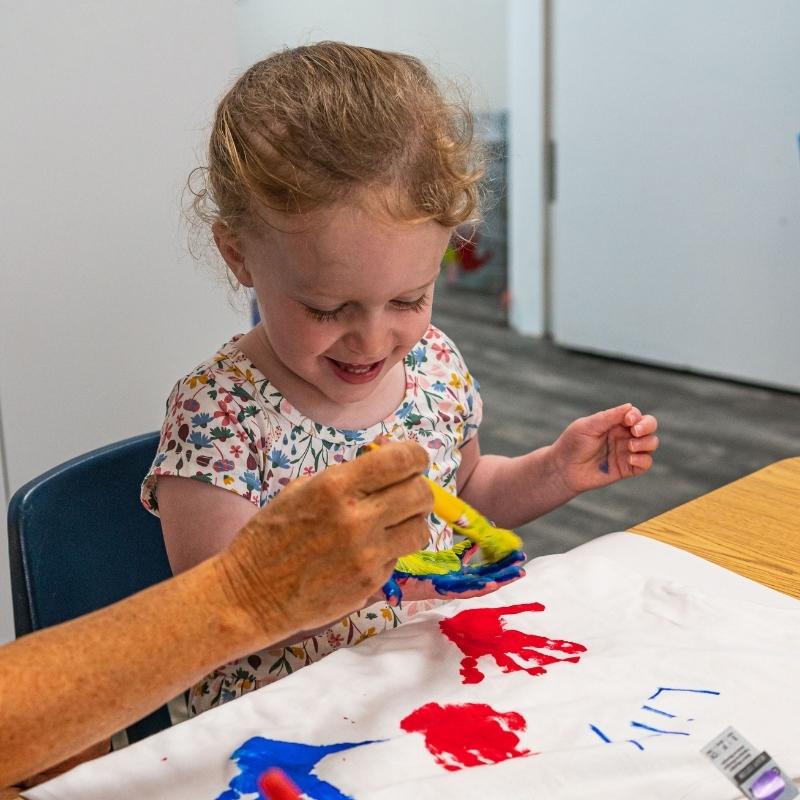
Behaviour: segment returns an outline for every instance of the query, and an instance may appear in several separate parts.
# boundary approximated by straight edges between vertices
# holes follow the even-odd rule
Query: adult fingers
[[[375,509],[379,520],[387,526],[395,525],[411,517],[428,514],[432,511],[434,502],[432,492],[427,482],[420,476],[414,476],[396,484],[372,493],[364,501]]]
[[[383,539],[383,544],[389,557],[395,560],[401,556],[416,552],[426,547],[429,541],[430,534],[426,516],[421,515],[409,518],[395,525],[388,527],[386,531],[387,535]]]
[[[351,489],[364,494],[370,494],[422,473],[429,463],[425,450],[415,442],[405,441],[403,442],[391,442],[364,454],[355,460],[343,465],[339,468],[339,480],[346,481]]]

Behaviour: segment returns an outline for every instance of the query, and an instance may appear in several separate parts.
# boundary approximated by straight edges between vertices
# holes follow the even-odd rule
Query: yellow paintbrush
[[[510,530],[495,527],[486,518],[464,501],[427,477],[423,475],[434,496],[433,513],[451,525],[456,532],[464,536],[479,546],[482,555],[481,560],[487,563],[496,563],[516,551],[522,551],[523,543],[519,536]],[[365,446],[370,450],[376,449],[379,445],[374,442]]]

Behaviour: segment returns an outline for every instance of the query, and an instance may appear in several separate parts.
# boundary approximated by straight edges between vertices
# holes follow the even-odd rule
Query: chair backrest
[[[131,438],[87,453],[54,468],[21,487],[13,496],[8,511],[9,548],[15,629],[17,637],[68,620],[107,605],[171,576],[159,521],[139,504],[139,487],[152,462],[158,442],[158,432]],[[171,725],[165,705],[127,729],[129,741],[135,741]]]

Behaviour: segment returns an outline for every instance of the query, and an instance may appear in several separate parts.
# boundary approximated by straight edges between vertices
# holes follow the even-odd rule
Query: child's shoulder
[[[261,380],[266,380],[255,368],[252,363],[237,346],[237,341],[242,338],[242,334],[237,334],[218,348],[214,353],[200,362],[191,370],[178,379],[175,389],[179,390],[183,387],[194,390],[200,386],[220,389],[224,386],[227,390],[236,385],[247,383],[255,385]]]
[[[415,362],[420,363],[424,359],[446,364],[458,372],[467,372],[465,361],[459,349],[452,339],[443,331],[431,323],[411,355],[416,355]]]
[[[242,336],[238,334],[226,342],[212,355],[203,360],[190,371],[177,380],[167,401],[168,415],[177,416],[183,421],[187,411],[193,424],[205,425],[212,421],[222,421],[231,424],[236,420],[239,424],[256,422],[266,415],[280,413],[282,397],[239,348],[236,343]]]

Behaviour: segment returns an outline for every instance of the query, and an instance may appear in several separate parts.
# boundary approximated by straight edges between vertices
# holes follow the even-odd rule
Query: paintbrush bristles
[[[430,479],[426,478],[434,497],[434,513],[452,526],[455,531],[479,545],[483,556],[481,560],[490,563],[501,560],[516,550],[522,550],[522,540],[513,531],[495,527],[481,514],[460,498],[448,492]]]

